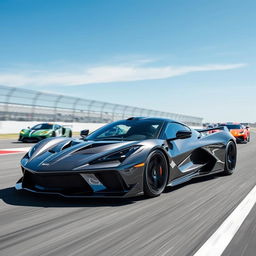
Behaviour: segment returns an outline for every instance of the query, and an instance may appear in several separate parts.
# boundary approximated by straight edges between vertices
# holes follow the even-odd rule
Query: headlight
[[[89,164],[96,164],[105,162],[116,161],[122,162],[136,151],[142,146],[135,145],[137,146],[132,146],[128,148],[126,148],[117,152],[113,153],[110,154],[99,158],[90,162]]]

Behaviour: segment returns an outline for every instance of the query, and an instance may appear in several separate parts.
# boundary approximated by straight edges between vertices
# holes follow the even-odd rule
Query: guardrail
[[[117,120],[127,118],[131,116],[150,116],[168,118],[182,122],[192,126],[197,126],[202,124],[202,118],[192,116],[159,111],[131,106],[98,101],[56,94],[5,86],[0,86],[0,120],[27,121],[40,121],[63,122],[99,123],[106,123]]]

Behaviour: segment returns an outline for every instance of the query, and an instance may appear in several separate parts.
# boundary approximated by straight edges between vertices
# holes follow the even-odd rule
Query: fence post
[[[33,99],[32,103],[32,107],[31,120],[32,122],[34,120],[34,116],[36,107],[36,103],[38,99],[42,93],[41,92],[37,92]]]
[[[81,99],[79,98],[74,98],[74,101],[72,107],[73,108],[72,117],[73,121],[72,119],[73,123],[76,117],[75,112],[76,114],[76,107],[78,103]]]
[[[88,113],[87,111],[88,115],[89,121],[91,116],[90,114],[90,110],[93,105],[96,101],[95,100],[91,100],[90,103],[89,105],[88,103],[88,109],[87,107]]]
[[[5,115],[6,120],[8,120],[8,116],[9,114],[9,119],[11,119],[11,113],[8,112],[9,108],[10,99],[12,95],[17,89],[17,88],[10,87],[10,90],[8,94],[7,92],[6,99],[6,103],[5,110],[6,116]]]
[[[57,119],[57,112],[58,104],[63,97],[63,95],[59,95],[56,100],[54,106],[54,120],[56,123]]]

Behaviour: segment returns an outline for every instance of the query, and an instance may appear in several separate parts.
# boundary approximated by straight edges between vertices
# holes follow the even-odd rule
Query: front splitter
[[[126,198],[140,196],[144,194],[144,192],[134,192],[137,190],[136,185],[129,191],[124,191],[125,194],[121,195],[114,195],[110,193],[98,194],[94,193],[90,195],[68,195],[57,192],[53,192],[41,191],[35,190],[28,188],[22,186],[22,182],[17,182],[15,185],[15,189],[19,191],[23,190],[34,193],[44,195],[54,195],[61,196],[65,198]]]

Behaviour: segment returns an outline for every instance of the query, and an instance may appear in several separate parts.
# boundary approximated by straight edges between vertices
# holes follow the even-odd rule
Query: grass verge
[[[0,139],[18,139],[18,134],[0,134]]]

